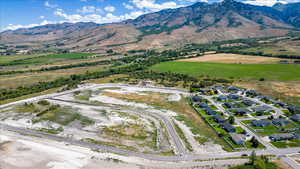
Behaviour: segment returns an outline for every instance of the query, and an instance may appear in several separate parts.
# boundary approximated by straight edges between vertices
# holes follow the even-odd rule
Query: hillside
[[[7,31],[0,33],[0,44],[5,44],[7,48],[13,48],[17,46],[20,48],[39,49],[52,49],[54,48],[67,49],[74,51],[81,51],[98,52],[105,51],[111,48],[115,50],[149,49],[156,48],[172,48],[181,46],[187,43],[205,43],[215,41],[236,39],[252,37],[277,36],[284,35],[300,27],[299,22],[300,16],[299,3],[289,4],[285,5],[281,4],[277,4],[273,7],[262,7],[250,5],[230,0],[226,0],[222,2],[210,4],[201,2],[196,3],[190,6],[174,9],[170,9],[164,10],[154,13],[143,15],[133,20],[129,20],[116,24],[109,24],[101,25],[93,23],[67,23],[41,26],[28,29],[20,29],[13,31]]]

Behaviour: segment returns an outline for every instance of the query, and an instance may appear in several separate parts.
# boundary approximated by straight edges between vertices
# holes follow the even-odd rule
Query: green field
[[[0,59],[0,64],[5,65],[5,64],[14,65],[21,65],[40,64],[49,64],[54,63],[58,61],[66,60],[81,59],[87,58],[87,56],[90,56],[94,54],[82,53],[65,53],[63,54],[58,54],[40,55],[24,55],[6,56],[1,56]]]
[[[168,72],[168,71],[186,74],[196,77],[207,76],[215,78],[228,78],[248,80],[259,80],[260,78],[264,78],[267,80],[292,81],[300,80],[300,65],[292,64],[234,64],[212,63],[188,62],[178,62],[166,62],[155,65],[151,67],[152,70],[157,71]]]

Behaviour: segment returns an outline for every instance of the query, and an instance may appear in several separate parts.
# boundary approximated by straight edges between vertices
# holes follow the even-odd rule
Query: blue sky
[[[196,2],[201,1],[211,3],[220,1],[222,0],[0,0],[0,31],[10,29],[25,28],[53,23],[72,22],[72,23],[79,22],[87,22],[89,21],[99,23],[108,23],[117,22],[128,19],[133,19],[143,14],[157,11],[168,8],[175,8],[190,5]],[[287,3],[288,2],[300,2],[300,0],[243,0],[244,2],[259,5],[265,5],[270,6],[277,2]]]

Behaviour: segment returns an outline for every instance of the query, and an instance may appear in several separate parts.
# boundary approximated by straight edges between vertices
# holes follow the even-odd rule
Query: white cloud
[[[126,9],[133,10],[135,8],[131,5],[126,3],[122,3],[122,4]]]
[[[117,16],[112,14],[113,13],[107,13],[106,15],[102,16],[98,14],[89,14],[85,15],[73,14],[68,14],[63,11],[63,10],[58,8],[54,11],[54,15],[58,16],[62,18],[64,22],[76,23],[77,22],[93,22],[101,24],[105,23],[109,23],[118,22],[129,19],[133,19],[145,13],[144,11],[135,11],[121,15]]]
[[[103,12],[101,9],[94,6],[83,6],[82,9],[78,9],[77,12],[85,14],[86,13],[99,13]]]
[[[45,20],[40,23],[38,24],[20,25],[9,24],[6,28],[5,26],[3,29],[3,31],[8,30],[14,30],[22,28],[29,28],[39,26],[50,24],[54,24],[58,22],[54,22]]]
[[[247,0],[242,2],[247,3],[252,5],[265,6],[272,6],[277,3],[281,3],[285,4],[287,3],[286,1],[278,0]]]
[[[79,0],[82,2],[87,2],[89,0]]]
[[[49,1],[45,1],[44,3],[44,7],[45,6],[49,8],[56,8],[58,6],[55,4],[50,4]]]
[[[40,19],[44,19],[46,17],[44,16],[39,16]]]
[[[103,9],[106,11],[109,12],[113,12],[117,9],[113,6],[107,6]]]
[[[180,0],[178,1],[185,2],[193,2],[191,3],[200,2],[208,2],[208,0]]]
[[[131,0],[130,2],[136,7],[139,9],[146,10],[152,12],[158,11],[163,9],[172,8],[177,8],[182,6],[180,4],[179,6],[176,2],[172,1],[165,2],[160,4],[155,2],[157,1],[155,0]]]

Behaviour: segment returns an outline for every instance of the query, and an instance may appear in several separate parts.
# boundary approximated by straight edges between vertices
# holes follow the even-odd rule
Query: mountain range
[[[153,13],[143,15],[133,20],[128,20],[118,23],[100,25],[95,23],[72,23],[52,24],[25,29],[11,30],[0,33],[0,44],[15,46],[24,46],[31,49],[49,49],[54,48],[69,49],[73,51],[82,51],[97,52],[104,51],[111,48],[115,50],[149,49],[156,48],[174,48],[189,43],[206,43],[216,41],[246,38],[252,37],[281,36],[293,31],[300,31],[300,3],[282,4],[278,3],[271,7],[246,4],[232,0],[225,0],[222,2],[210,4],[202,2],[196,3],[190,6],[174,9],[168,9]]]

